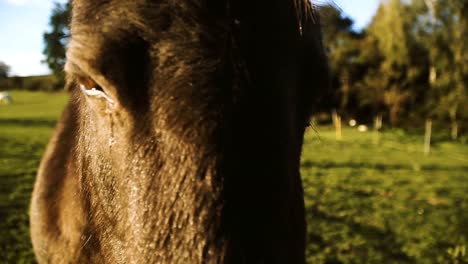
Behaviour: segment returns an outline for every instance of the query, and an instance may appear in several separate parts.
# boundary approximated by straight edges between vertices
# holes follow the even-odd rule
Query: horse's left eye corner
[[[109,96],[106,93],[97,83],[90,79],[79,79],[78,81],[78,85],[81,91],[87,95],[87,96],[104,99],[109,103],[112,105],[114,104],[114,100]]]

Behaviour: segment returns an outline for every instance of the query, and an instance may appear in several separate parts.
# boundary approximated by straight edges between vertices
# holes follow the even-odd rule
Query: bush
[[[16,90],[39,91],[45,91],[49,92],[63,89],[63,83],[57,80],[57,78],[53,75],[45,75],[41,76],[33,76],[23,77],[17,76],[11,77],[5,80],[0,84],[0,89],[6,89],[10,90],[14,89]]]

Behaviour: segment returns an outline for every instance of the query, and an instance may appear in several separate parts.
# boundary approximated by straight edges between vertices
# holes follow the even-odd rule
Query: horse
[[[237,0],[133,0],[72,0],[71,34],[65,69],[70,98],[41,162],[34,187],[30,211],[31,238],[38,263],[305,263],[306,226],[303,193],[299,169],[303,136],[310,116],[315,110],[328,83],[326,57],[322,44],[319,15],[316,6],[306,0],[281,0],[259,1]]]

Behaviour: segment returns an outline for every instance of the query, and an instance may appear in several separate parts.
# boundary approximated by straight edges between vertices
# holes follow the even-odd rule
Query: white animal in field
[[[11,104],[13,101],[11,95],[7,92],[0,92],[0,103],[7,104]]]

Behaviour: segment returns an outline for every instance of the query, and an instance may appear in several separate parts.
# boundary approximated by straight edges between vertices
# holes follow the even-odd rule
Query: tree
[[[10,71],[10,67],[6,64],[5,63],[0,61],[0,81],[4,80],[4,79],[8,78]]]
[[[44,33],[43,37],[45,45],[43,53],[46,57],[45,61],[59,81],[58,87],[62,86],[64,82],[64,76],[63,69],[66,59],[66,46],[67,46],[70,34],[69,26],[70,14],[70,3],[64,4],[55,3],[49,23],[52,31]]]
[[[355,86],[357,95],[358,105],[362,112],[368,113],[374,117],[381,117],[385,111],[386,106],[385,101],[385,93],[387,82],[381,78],[380,71],[380,66],[384,58],[379,48],[378,41],[374,35],[365,33],[360,43],[359,48],[360,52],[356,59],[356,63],[361,69],[361,75],[357,78]]]
[[[468,45],[468,19],[467,15],[468,9],[468,2],[464,1],[448,0],[439,0],[437,1],[425,0],[428,10],[428,18],[429,24],[426,28],[428,35],[428,47],[430,54],[432,67],[431,82],[433,98],[432,110],[441,117],[448,116],[451,123],[451,133],[453,139],[457,138],[458,134],[459,126],[458,122],[459,118],[467,115],[468,105]]]
[[[8,79],[10,71],[10,67],[6,64],[4,62],[0,61],[0,89],[6,89],[10,87],[11,86],[10,83],[11,83],[9,79]]]
[[[335,105],[339,111],[357,117],[362,121],[370,121],[371,116],[376,117],[387,116],[392,125],[410,125],[421,124],[424,119],[430,118],[440,123],[451,122],[452,137],[456,138],[462,123],[468,116],[468,0],[386,0],[381,2],[377,12],[370,24],[361,32],[353,32],[352,27],[353,21],[345,17],[333,4],[321,7],[324,41],[328,54],[332,77],[331,83],[337,96]]]
[[[320,12],[322,17],[324,44],[329,56],[329,64],[331,69],[332,85],[337,97],[337,107],[343,112],[350,113],[350,103],[352,95],[352,89],[356,67],[354,67],[354,60],[359,50],[358,44],[359,34],[352,30],[353,21],[349,18],[343,15],[339,9],[333,5],[329,4],[320,7]]]
[[[425,99],[428,84],[429,60],[428,53],[418,32],[418,15],[421,10],[406,1],[398,0],[382,1],[376,15],[368,29],[369,33],[377,39],[379,52],[382,54],[383,59],[376,73],[380,79],[380,86],[384,89],[383,93],[383,101],[388,108],[389,118],[392,125],[396,125],[400,120],[405,108],[409,111],[415,111],[417,107],[423,103]]]

